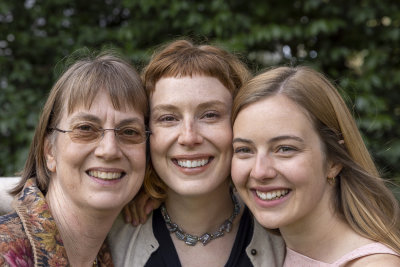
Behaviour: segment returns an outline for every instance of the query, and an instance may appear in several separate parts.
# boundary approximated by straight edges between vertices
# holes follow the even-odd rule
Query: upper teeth
[[[204,159],[200,160],[178,160],[178,165],[182,167],[191,168],[193,168],[203,166],[207,164],[209,160],[207,159]]]
[[[112,172],[94,171],[89,171],[89,175],[90,175],[97,178],[104,179],[117,179],[121,177],[122,173],[120,172]]]
[[[267,192],[263,192],[256,190],[256,192],[257,196],[263,200],[270,200],[277,199],[286,195],[287,193],[288,195],[289,190],[285,189],[286,190],[278,190]]]

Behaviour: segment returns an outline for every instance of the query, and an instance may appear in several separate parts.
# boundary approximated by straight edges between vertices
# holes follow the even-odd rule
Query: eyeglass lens
[[[105,131],[112,130],[119,141],[124,144],[136,144],[143,143],[146,139],[146,132],[142,130],[137,129],[133,127],[125,127],[114,129],[104,129],[91,127],[89,128],[77,128],[72,129],[69,133],[71,140],[78,143],[88,143],[95,142],[101,139],[105,135]]]

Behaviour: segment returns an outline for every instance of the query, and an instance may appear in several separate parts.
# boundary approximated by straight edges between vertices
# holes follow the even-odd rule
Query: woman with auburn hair
[[[234,101],[232,118],[234,135],[233,142],[232,178],[240,195],[259,223],[269,229],[274,229],[282,235],[287,247],[287,252],[284,266],[400,266],[400,217],[399,203],[380,177],[351,114],[337,90],[323,75],[307,67],[279,67],[267,71],[257,76],[245,84],[238,93]]]
[[[160,200],[164,203],[151,214],[148,221],[136,227],[124,223],[122,219],[116,221],[110,234],[113,258],[118,266],[281,266],[284,254],[284,245],[282,239],[269,233],[254,221],[247,208],[243,207],[233,192],[230,183],[230,167],[232,155],[232,140],[231,111],[233,98],[238,90],[250,75],[243,63],[233,55],[217,47],[209,45],[197,46],[186,40],[178,40],[169,44],[155,54],[143,72],[143,80],[149,99],[150,112],[149,127],[151,131],[150,140],[151,164],[145,179],[145,187],[150,196]]]
[[[122,209],[134,196],[139,190],[143,182],[146,165],[146,138],[145,117],[147,113],[147,98],[138,73],[124,60],[114,53],[104,52],[100,54],[81,57],[73,62],[59,78],[51,90],[40,117],[20,181],[13,191],[15,195],[12,212],[0,217],[0,266],[114,266],[105,240],[114,220]]]

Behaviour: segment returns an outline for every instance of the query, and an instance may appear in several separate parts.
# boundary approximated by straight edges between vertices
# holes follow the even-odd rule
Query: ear
[[[53,147],[52,143],[49,139],[49,137],[48,135],[45,139],[44,146],[44,153],[46,160],[46,165],[49,171],[52,172],[56,172],[56,162],[55,157],[53,151]]]
[[[331,177],[333,178],[335,177],[339,174],[343,167],[341,163],[334,162],[330,160],[327,163],[327,177]]]

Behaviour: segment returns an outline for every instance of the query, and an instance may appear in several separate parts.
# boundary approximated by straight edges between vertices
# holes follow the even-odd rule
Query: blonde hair
[[[91,108],[90,107],[97,94],[101,91],[107,92],[114,107],[119,110],[128,108],[132,108],[142,113],[145,118],[148,112],[148,104],[146,95],[139,75],[131,65],[114,52],[110,51],[105,51],[97,55],[90,54],[75,60],[73,64],[68,67],[55,83],[50,92],[39,119],[39,123],[35,130],[28,157],[21,175],[21,182],[13,189],[11,193],[16,194],[21,191],[27,179],[36,177],[38,186],[43,193],[46,193],[50,178],[50,173],[46,165],[44,148],[45,138],[53,133],[48,129],[56,127],[62,116],[63,109],[70,115],[77,107]]]
[[[280,67],[269,70],[257,76],[244,85],[238,93],[233,104],[232,121],[233,123],[238,114],[244,107],[273,95],[282,94],[289,98],[307,111],[313,120],[316,129],[324,144],[328,158],[341,164],[343,168],[338,178],[335,206],[336,210],[349,224],[355,231],[365,237],[386,244],[400,254],[400,211],[399,204],[393,194],[385,185],[384,180],[380,177],[375,165],[363,141],[354,119],[344,101],[337,90],[325,76],[308,67],[298,66],[300,67]]]
[[[246,66],[234,55],[218,47],[210,45],[195,45],[191,42],[187,40],[176,40],[164,46],[157,52],[152,57],[149,63],[145,68],[143,72],[142,77],[146,92],[149,98],[154,91],[156,84],[161,78],[170,77],[183,77],[199,75],[217,78],[231,93],[233,98],[239,89],[245,81],[249,79],[251,75]],[[144,182],[144,186],[147,192],[154,198],[164,200],[166,197],[166,191],[167,185],[162,181],[153,168],[151,161],[147,168]]]

